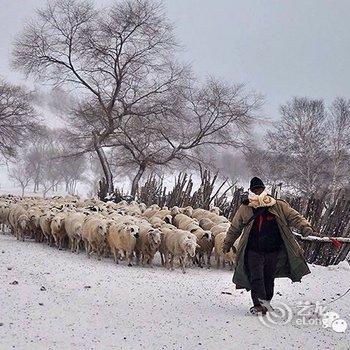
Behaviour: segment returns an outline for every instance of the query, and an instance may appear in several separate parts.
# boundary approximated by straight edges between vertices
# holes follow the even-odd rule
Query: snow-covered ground
[[[0,235],[0,349],[171,349],[330,349],[349,349],[350,343],[350,293],[328,306],[326,311],[335,311],[348,323],[349,327],[344,333],[338,333],[330,328],[323,328],[319,325],[298,325],[293,321],[285,325],[274,325],[270,328],[262,324],[258,317],[250,315],[247,311],[251,303],[249,293],[235,289],[231,281],[232,272],[226,270],[189,268],[184,276],[179,269],[171,272],[159,266],[154,268],[128,267],[123,264],[116,266],[110,258],[98,261],[94,258],[89,259],[83,254],[78,255],[32,242],[18,242],[9,235]],[[287,279],[276,279],[276,294],[274,303],[283,302],[294,306],[298,300],[329,302],[345,292],[350,287],[350,272],[345,263],[338,267],[329,268],[310,266],[312,273],[304,278],[302,283],[292,283]],[[233,295],[221,293],[229,290]]]

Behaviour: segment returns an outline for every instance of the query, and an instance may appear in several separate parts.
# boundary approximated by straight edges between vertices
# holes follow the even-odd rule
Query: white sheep
[[[90,258],[90,256],[93,252],[97,252],[98,260],[101,260],[101,257],[106,248],[107,225],[106,221],[99,216],[92,215],[92,216],[87,218],[84,222],[82,228],[82,239],[84,243],[87,256]]]
[[[197,237],[189,232],[182,230],[178,229],[174,229],[167,232],[165,239],[165,247],[166,245],[165,254],[165,262],[167,267],[173,270],[174,263],[174,259],[177,258],[179,259],[183,274],[185,272],[185,265],[186,267],[188,257],[194,258],[198,244],[196,243]]]
[[[110,249],[114,257],[115,262],[118,263],[120,258],[122,252],[127,260],[128,266],[132,266],[132,258],[136,243],[136,240],[139,234],[139,227],[132,222],[125,222],[119,223],[115,221],[111,220],[108,223],[108,228],[107,241]]]
[[[229,263],[230,268],[232,271],[235,261],[236,254],[234,253],[232,247],[228,253],[223,253],[223,243],[226,236],[226,231],[223,232],[219,233],[215,236],[215,249],[214,247],[216,261],[217,263],[217,268],[221,267],[220,266],[220,262],[222,263],[222,267],[225,267],[225,262]]]
[[[65,228],[65,221],[67,214],[66,212],[60,212],[55,215],[51,221],[50,227],[51,229],[51,233],[54,239],[56,245],[59,249],[60,251],[63,247],[65,238],[67,236]]]
[[[29,229],[29,224],[30,220],[28,216],[27,211],[24,206],[22,206],[18,204],[15,204],[10,206],[9,215],[9,223],[12,229],[13,234],[16,236],[17,240],[21,240],[24,241],[25,239],[25,233],[27,233]]]
[[[137,263],[139,263],[141,257],[141,263],[143,267],[147,262],[153,268],[152,262],[153,263],[154,256],[159,247],[161,243],[161,233],[159,229],[153,228],[149,223],[144,223],[139,226],[139,237],[136,242],[135,251],[136,255]]]
[[[84,213],[80,212],[77,212],[73,213],[69,213],[66,218],[65,221],[65,229],[70,242],[71,251],[74,252],[79,253],[80,243],[82,239],[82,229],[84,222],[87,217]]]

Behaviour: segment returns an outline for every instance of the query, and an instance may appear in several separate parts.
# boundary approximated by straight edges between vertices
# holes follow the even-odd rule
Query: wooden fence
[[[162,206],[172,207],[176,205],[182,207],[190,205],[194,208],[203,208],[207,209],[212,205],[218,206],[221,210],[223,215],[231,220],[241,203],[243,194],[245,195],[244,189],[230,185],[225,181],[218,185],[218,174],[213,174],[205,170],[201,174],[201,183],[195,191],[191,176],[185,173],[180,173],[175,180],[175,185],[169,190],[163,184],[163,179],[150,175],[142,186],[138,188],[137,200],[144,203],[148,206],[155,203]],[[350,238],[350,189],[341,189],[331,203],[325,194],[318,197],[313,196],[309,198],[293,196],[288,196],[284,198],[294,208],[306,217],[312,225],[322,236]],[[298,240],[305,252],[305,256],[308,262],[324,265],[336,264],[345,259],[350,252],[350,242],[343,242],[340,250],[334,247],[330,240],[318,239],[306,240],[297,235]],[[126,197],[121,191],[116,190],[114,198],[117,202]]]

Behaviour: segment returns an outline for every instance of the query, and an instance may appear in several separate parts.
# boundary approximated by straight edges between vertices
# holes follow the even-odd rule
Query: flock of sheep
[[[27,237],[38,242],[45,242],[60,249],[68,248],[77,253],[84,247],[88,258],[94,253],[99,258],[112,255],[116,263],[123,259],[131,267],[134,259],[143,266],[152,264],[155,254],[159,252],[162,265],[174,269],[174,259],[178,259],[184,274],[186,265],[192,263],[201,267],[205,265],[209,268],[211,264],[211,257],[214,251],[218,267],[227,263],[232,267],[234,263],[235,256],[232,250],[225,255],[222,251],[223,241],[230,223],[220,212],[216,206],[208,210],[185,207],[161,208],[155,204],[147,208],[144,203],[122,201],[118,203],[110,202],[106,203],[96,199],[81,200],[75,196],[55,197],[47,199],[34,197],[22,198],[8,195],[0,197],[0,223],[3,234],[8,227],[12,234],[16,236],[18,240],[23,240]]]

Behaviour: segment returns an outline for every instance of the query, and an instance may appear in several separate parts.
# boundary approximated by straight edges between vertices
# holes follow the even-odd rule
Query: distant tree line
[[[78,182],[85,180],[84,175],[87,166],[86,159],[83,155],[70,156],[66,156],[70,151],[67,147],[64,131],[56,130],[51,130],[47,128],[41,128],[40,134],[32,135],[31,140],[26,146],[18,151],[16,159],[9,167],[9,177],[22,189],[22,197],[26,189],[31,188],[31,192],[46,196],[49,191],[56,192],[58,187],[63,185],[66,193],[75,194]]]

